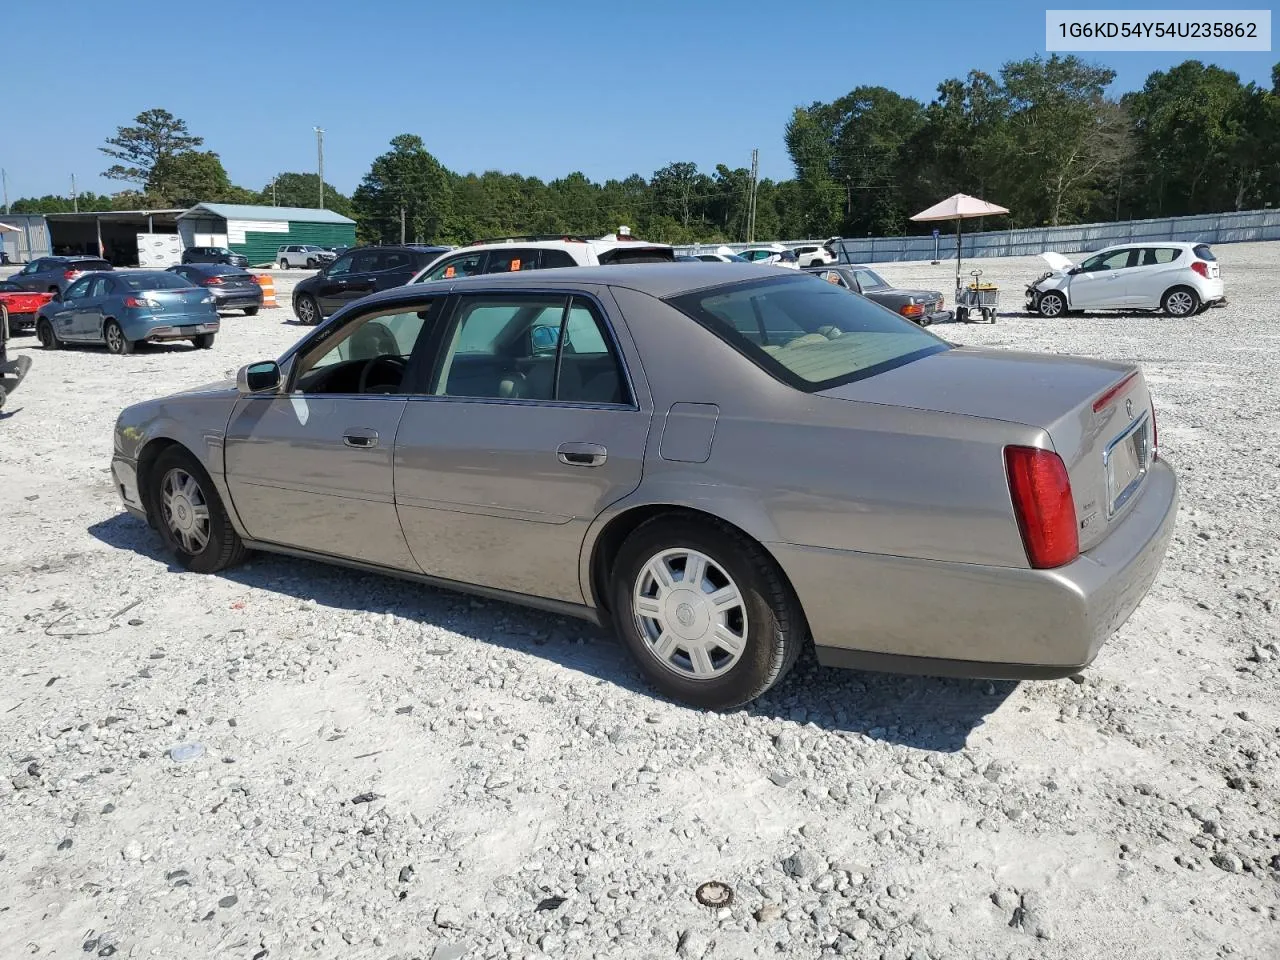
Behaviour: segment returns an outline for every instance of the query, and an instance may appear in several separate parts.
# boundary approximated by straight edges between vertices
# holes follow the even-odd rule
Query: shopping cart
[[[966,323],[975,322],[974,314],[979,314],[984,322],[996,323],[1000,290],[996,284],[981,281],[983,272],[980,268],[969,272],[973,280],[966,285],[961,285],[957,277],[956,304],[956,321]]]

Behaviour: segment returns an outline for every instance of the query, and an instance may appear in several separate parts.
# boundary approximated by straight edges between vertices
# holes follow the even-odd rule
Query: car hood
[[[1059,253],[1050,251],[1040,254],[1041,258],[1055,271],[1063,271],[1071,269],[1075,266],[1074,262],[1065,256]]]
[[[1129,370],[1128,365],[1070,356],[963,347],[941,352],[859,381],[823,391],[822,395],[848,400],[882,404],[1046,427],[1080,402],[1080,397],[1100,393],[1117,380],[1117,374]]]

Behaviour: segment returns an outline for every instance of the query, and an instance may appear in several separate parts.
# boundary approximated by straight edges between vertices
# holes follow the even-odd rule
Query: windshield
[[[119,274],[120,278],[132,291],[143,291],[167,289],[182,289],[192,287],[191,281],[186,278],[174,273],[162,272],[141,272],[128,274]]]
[[[747,281],[670,297],[666,302],[698,322],[779,379],[802,390],[817,391],[864,378],[950,348],[946,342],[883,307],[831,284],[815,284],[806,276]]]

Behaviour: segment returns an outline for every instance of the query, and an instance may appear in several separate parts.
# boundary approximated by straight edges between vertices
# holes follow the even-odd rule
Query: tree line
[[[835,101],[796,107],[783,132],[795,177],[757,182],[755,239],[903,234],[931,229],[909,221],[910,215],[956,192],[972,193],[1011,209],[986,227],[1022,227],[1220,212],[1280,205],[1280,63],[1273,68],[1271,88],[1241,83],[1238,74],[1194,60],[1149,75],[1141,90],[1111,95],[1115,72],[1068,55],[1007,62],[995,77],[980,71],[939,83],[936,97],[927,104],[880,86],[861,86]],[[690,162],[672,162],[647,178],[639,173],[597,184],[578,171],[550,181],[503,172],[456,173],[443,166],[415,133],[394,137],[349,199],[325,183],[325,207],[356,219],[362,242],[459,242],[513,234],[605,234],[626,223],[638,237],[675,243],[745,240],[752,179],[747,168],[719,164],[709,173]],[[285,173],[256,191],[232,184],[218,156],[166,110],[144,111],[99,149],[116,161],[103,175],[130,185],[111,196],[82,195],[80,209],[180,208],[204,200],[314,207],[320,192],[316,173]],[[14,213],[70,211],[71,199],[51,196],[15,201]]]

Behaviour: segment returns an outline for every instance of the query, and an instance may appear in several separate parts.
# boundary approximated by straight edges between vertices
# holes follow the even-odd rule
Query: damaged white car
[[[1089,256],[1078,266],[1061,254],[1049,251],[1040,255],[1052,268],[1026,288],[1027,309],[1050,319],[1069,312],[1100,310],[1161,310],[1170,317],[1187,317],[1226,303],[1219,265],[1209,245],[1202,243],[1159,242],[1130,243],[1108,247]]]

